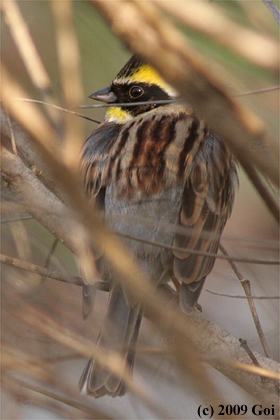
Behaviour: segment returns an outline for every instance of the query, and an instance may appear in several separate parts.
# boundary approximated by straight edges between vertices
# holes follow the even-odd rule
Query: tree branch
[[[279,26],[280,24],[280,12],[276,5],[275,4],[272,0],[262,0],[263,2],[268,8],[271,12],[278,24]]]

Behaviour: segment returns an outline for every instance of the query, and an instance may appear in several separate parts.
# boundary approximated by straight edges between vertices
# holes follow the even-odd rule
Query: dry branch
[[[244,276],[240,273],[235,264],[231,259],[229,263],[242,286],[246,295],[252,316],[253,319],[261,342],[266,356],[271,359],[271,355],[266,341],[260,321],[256,308],[255,303],[252,297],[250,282],[249,280],[244,278]],[[225,248],[220,244],[220,248],[222,252],[224,255],[228,255],[228,254]]]
[[[50,91],[51,83],[50,79],[45,69],[42,61],[38,53],[29,31],[28,27],[22,16],[18,4],[13,0],[8,1],[10,2],[1,2],[1,8],[4,14],[6,22],[10,28],[10,32],[16,45],[20,55],[24,63],[30,77],[33,83],[41,93],[45,101],[49,103],[55,104],[55,101]],[[51,108],[45,107],[47,113],[58,129],[60,123],[60,117],[56,110]]]
[[[280,12],[276,5],[275,4],[272,0],[262,0],[271,12],[274,17],[279,25],[280,25]]]
[[[1,254],[0,255],[0,262],[12,267],[16,268],[33,273],[39,274],[43,277],[52,279],[71,284],[82,286],[82,280],[80,277],[68,275],[65,275],[57,271],[47,269],[24,261]]]
[[[1,136],[2,140],[7,139],[7,143],[11,142],[10,141],[11,131],[8,121],[8,117],[11,121],[11,128],[16,140],[16,144],[18,152],[22,157],[26,166],[30,169],[38,169],[38,172],[40,172],[40,179],[47,187],[57,198],[63,202],[65,199],[65,195],[57,182],[51,173],[50,169],[40,154],[38,149],[34,143],[29,133],[19,124],[11,118],[7,116],[7,114],[1,106],[0,108],[1,132]]]
[[[199,33],[203,34],[209,38],[235,52],[246,59],[251,61],[260,66],[274,70],[278,70],[278,62],[277,58],[279,45],[275,40],[263,34],[258,33],[254,30],[244,27],[230,19],[224,14],[222,10],[213,3],[189,2],[184,2],[184,4],[177,2],[170,2],[162,0],[154,0],[159,4],[161,8],[177,18],[187,26]],[[263,0],[267,2],[272,0]]]
[[[79,50],[78,43],[74,29],[73,18],[73,6],[72,2],[68,0],[63,2],[53,1],[51,3],[56,25],[56,36],[58,57],[64,100],[66,107],[70,109],[80,104],[84,97],[81,75]],[[63,158],[66,164],[75,171],[79,171],[79,159],[77,159],[84,141],[83,119],[73,119],[70,114],[64,114],[64,133]]]
[[[70,234],[74,225],[70,223],[70,219],[62,216],[69,214],[69,210],[65,207],[63,203],[42,184],[33,171],[27,168],[19,157],[2,148],[2,175],[6,183],[6,187],[18,202],[24,205],[25,211],[31,215],[59,240],[75,254],[77,251],[74,241]]]

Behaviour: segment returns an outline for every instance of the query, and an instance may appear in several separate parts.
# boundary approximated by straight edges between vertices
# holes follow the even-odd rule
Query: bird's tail
[[[98,349],[118,352],[122,357],[124,361],[123,369],[127,372],[132,372],[136,353],[136,346],[143,312],[140,305],[135,305],[131,310],[127,305],[123,291],[120,285],[114,285],[110,293],[108,308],[105,320],[97,342]],[[80,379],[79,385],[80,391],[85,390],[88,395],[92,395],[97,398],[105,395],[109,395],[113,397],[125,395],[126,391],[126,387],[121,376],[117,376],[103,367],[94,358],[89,360]]]

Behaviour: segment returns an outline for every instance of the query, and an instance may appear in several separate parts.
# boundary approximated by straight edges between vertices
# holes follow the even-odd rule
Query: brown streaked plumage
[[[181,284],[180,295],[180,307],[187,312],[194,307],[207,276],[213,268],[215,258],[190,253],[193,249],[217,254],[221,234],[232,209],[237,175],[234,161],[226,145],[188,108],[180,104],[154,105],[152,101],[176,97],[176,93],[161,79],[157,72],[134,55],[116,77],[110,87],[91,96],[109,103],[132,103],[141,100],[148,104],[131,107],[109,108],[104,122],[91,135],[85,142],[82,165],[86,188],[90,197],[97,197],[102,203],[107,223],[111,228],[122,233],[190,250],[190,252],[170,251],[132,240],[125,240],[142,268],[155,284],[168,280],[170,272]],[[120,352],[131,370],[134,364],[135,352],[132,348],[137,342],[143,309],[140,302],[133,302],[101,257],[98,262],[101,277],[111,283],[111,289],[107,315],[98,342],[99,346]],[[85,387],[88,394],[98,397],[107,394],[113,396],[124,395],[126,390],[121,378],[117,378],[100,366],[95,360],[90,360],[81,378],[80,387]],[[158,222],[178,226],[174,229],[161,229]],[[140,222],[131,222],[131,217]],[[148,226],[145,220],[152,221]]]

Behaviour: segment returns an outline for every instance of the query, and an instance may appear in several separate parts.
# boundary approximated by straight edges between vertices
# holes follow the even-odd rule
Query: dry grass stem
[[[34,392],[39,393],[47,397],[60,402],[88,414],[90,414],[92,419],[110,419],[110,417],[105,416],[104,413],[92,408],[91,407],[72,400],[72,399],[59,395],[59,394],[37,385],[33,385],[23,380],[17,379],[10,376],[10,380],[15,382],[21,386],[28,389],[32,390]]]
[[[63,95],[66,107],[70,109],[80,104],[83,100],[84,96],[81,78],[80,63],[80,58],[77,39],[74,29],[73,20],[73,3],[69,0],[60,2],[55,0],[51,3],[56,25],[56,34],[58,58],[60,67],[60,71],[62,82]],[[73,119],[70,114],[65,114],[64,125],[65,132],[64,136],[63,157],[65,164],[75,172],[79,173],[79,160],[77,158],[80,154],[85,137],[83,123],[81,119],[77,120]]]
[[[74,115],[95,123],[100,124],[101,122],[97,120],[92,118],[78,113],[74,111],[69,110],[53,104],[46,103],[46,102],[33,99],[25,98],[18,98],[18,100],[23,101],[25,101],[39,104],[43,104],[43,105],[52,107],[60,111]]]
[[[259,365],[255,366],[250,365],[237,362],[234,362],[230,360],[227,360],[226,363],[235,367],[238,369],[243,370],[247,372],[252,373],[259,376],[266,377],[273,380],[280,381],[280,373],[265,369],[260,366]]]
[[[122,375],[124,381],[131,391],[149,408],[162,418],[169,418],[168,413],[164,413],[157,404],[153,402],[146,390],[147,388],[147,384],[144,388],[137,380],[134,374],[134,380],[132,380],[128,370],[123,371],[123,361],[121,356],[117,353],[105,351],[101,351],[90,342],[80,337],[79,341],[72,341],[68,343],[65,340],[65,336],[71,334],[71,331],[60,325],[42,312],[34,308],[29,307],[24,314],[19,314],[27,324],[32,326],[39,331],[64,345],[68,345],[73,350],[88,357],[95,357],[99,364],[110,370],[116,375]]]
[[[235,52],[246,59],[251,61],[260,66],[278,71],[278,63],[277,57],[279,47],[275,40],[262,34],[257,33],[257,31],[243,27],[227,17],[214,3],[188,2],[181,3],[177,2],[169,2],[161,0],[154,0],[159,4],[161,8],[177,18],[187,26],[197,32],[205,35],[209,38]]]
[[[42,61],[37,51],[34,43],[29,32],[28,27],[22,16],[19,8],[17,4],[14,0],[11,0],[7,2],[1,2],[1,8],[4,13],[6,21],[9,26],[12,35],[21,57],[33,83],[42,94],[46,102],[55,103],[54,99],[50,92],[51,82],[49,77],[45,69]],[[48,114],[57,127],[59,126],[59,114],[53,109],[46,109]]]
[[[28,27],[21,15],[20,10],[17,4],[14,0],[9,0],[11,1],[1,3],[1,7],[10,30],[26,68],[34,84],[39,90],[46,91],[51,85],[51,83],[38,53],[29,32]]]
[[[4,104],[6,104],[7,110],[24,128],[28,130],[31,135],[40,140],[42,147],[52,153],[57,147],[58,134],[56,132],[46,119],[34,104],[27,102],[23,108],[20,101],[14,99],[28,96],[20,86],[16,82],[12,80],[4,66],[2,65],[1,71],[2,75],[2,99]],[[61,151],[57,150],[57,153],[61,154]],[[34,118],[29,118],[31,114]]]
[[[163,243],[155,241],[151,241],[130,235],[117,232],[114,233],[119,236],[125,238],[131,239],[148,244],[162,248],[166,249],[175,250],[185,253],[195,254],[197,255],[214,256],[218,259],[228,260],[231,261],[248,263],[252,264],[269,265],[280,265],[280,260],[272,260],[252,259],[244,257],[238,257],[226,255],[219,255],[213,254],[206,252],[193,250],[189,250],[179,247],[173,246],[169,246]],[[181,228],[181,232],[187,234],[187,229]]]
[[[10,136],[12,148],[12,152],[16,155],[18,154],[17,149],[16,140],[15,142],[15,137],[12,125],[11,120],[8,113],[6,111],[6,117],[10,132]]]
[[[251,95],[262,93],[267,93],[273,91],[279,90],[280,88],[280,86],[274,86],[272,87],[266,88],[250,91],[245,92],[234,95],[237,97]]]

